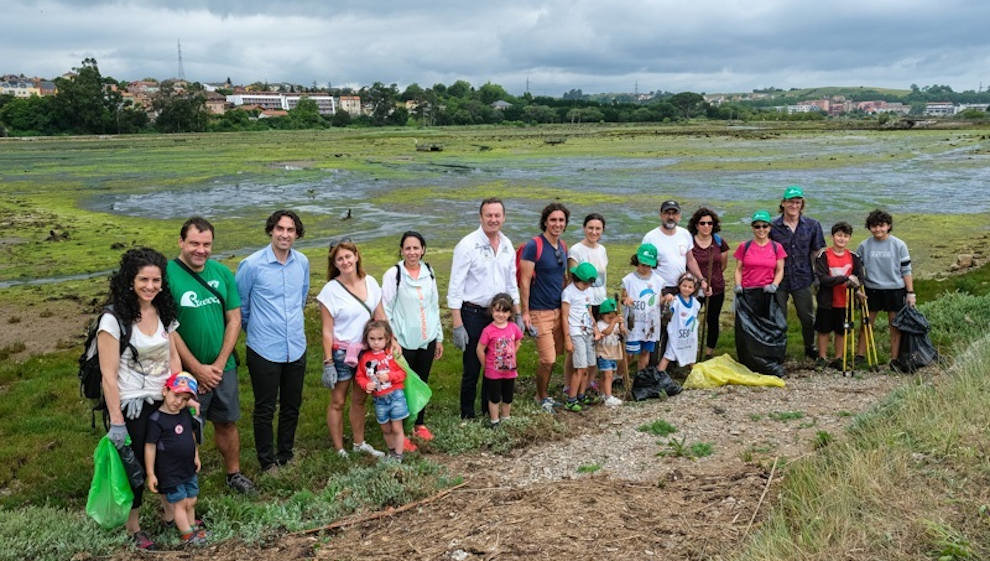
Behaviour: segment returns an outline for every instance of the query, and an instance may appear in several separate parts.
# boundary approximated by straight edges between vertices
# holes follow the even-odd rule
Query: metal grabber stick
[[[622,377],[623,383],[623,400],[628,401],[631,395],[632,383],[629,371],[629,358],[626,349],[626,336],[622,334],[620,329],[620,338],[622,353],[622,359],[617,366],[618,374]],[[632,319],[626,306],[622,301],[621,307],[624,324],[627,330],[632,328]],[[617,303],[620,303],[618,292],[614,296]]]
[[[862,317],[863,337],[866,344],[866,356],[869,368],[875,371],[879,370],[879,363],[874,334],[873,326],[870,320],[870,314],[867,300],[864,292],[860,286],[862,297],[859,301],[861,308]]]
[[[854,301],[853,303],[854,292],[851,287],[847,287],[846,292],[845,320],[843,324],[842,374],[846,377],[851,377],[853,373],[855,348]]]

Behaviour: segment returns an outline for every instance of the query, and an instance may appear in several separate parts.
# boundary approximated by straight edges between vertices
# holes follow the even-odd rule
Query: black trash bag
[[[633,379],[631,394],[635,401],[640,401],[648,399],[657,398],[663,399],[667,397],[676,395],[682,391],[680,385],[673,381],[665,371],[658,371],[654,366],[649,366],[636,373]]]
[[[143,486],[145,482],[145,471],[140,461],[139,461],[130,445],[124,445],[116,448],[121,459],[130,485],[132,489],[137,489]]]
[[[918,369],[940,360],[939,354],[929,337],[930,325],[924,315],[916,308],[904,306],[891,321],[890,325],[901,332],[898,360],[892,361],[892,366],[896,369],[903,372],[912,373]]]
[[[783,362],[786,354],[787,332],[786,316],[777,303],[775,296],[760,289],[748,289],[735,296],[735,343],[739,362],[755,372],[782,377],[785,373]]]

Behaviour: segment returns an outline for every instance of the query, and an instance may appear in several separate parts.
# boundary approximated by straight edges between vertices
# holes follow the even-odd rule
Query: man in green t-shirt
[[[225,266],[210,259],[215,228],[202,217],[192,217],[185,222],[180,231],[178,259],[168,262],[166,274],[171,293],[178,307],[178,322],[176,344],[184,369],[197,379],[201,393],[197,397],[200,404],[200,415],[214,424],[216,446],[225,461],[227,486],[239,492],[252,494],[255,490],[254,483],[240,472],[239,458],[240,452],[239,434],[236,423],[240,416],[237,365],[233,351],[241,326],[241,303],[233,273]]]

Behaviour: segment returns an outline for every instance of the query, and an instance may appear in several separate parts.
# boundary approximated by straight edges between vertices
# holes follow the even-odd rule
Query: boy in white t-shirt
[[[570,411],[578,412],[582,410],[581,402],[586,402],[585,391],[588,385],[588,368],[595,364],[596,358],[594,342],[599,339],[600,335],[591,314],[591,294],[590,287],[597,275],[597,271],[593,264],[585,262],[570,270],[573,282],[564,289],[561,296],[561,312],[566,350],[571,353],[574,370],[568,383],[569,389],[564,408]]]

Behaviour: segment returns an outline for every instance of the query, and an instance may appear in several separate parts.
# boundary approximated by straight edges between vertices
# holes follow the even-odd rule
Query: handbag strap
[[[333,279],[340,286],[351,296],[361,304],[364,309],[368,312],[371,319],[374,319],[374,315],[373,312],[363,300],[351,291],[338,279]]]

